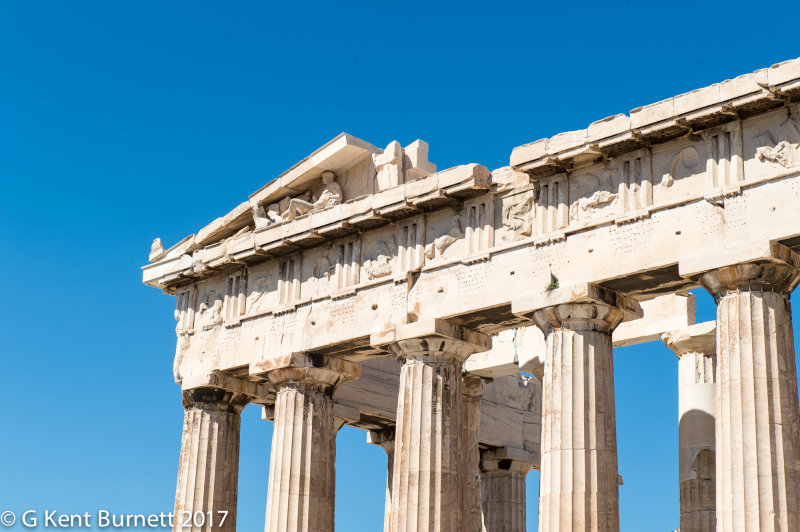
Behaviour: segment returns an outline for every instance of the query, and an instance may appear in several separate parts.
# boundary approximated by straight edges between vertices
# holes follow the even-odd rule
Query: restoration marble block
[[[773,260],[725,266],[705,273],[698,279],[718,302],[717,315],[717,354],[719,379],[716,396],[717,496],[717,530],[721,532],[745,530],[774,531],[800,530],[800,415],[789,295],[800,281],[800,261],[795,253],[779,247]]]
[[[716,456],[715,447],[715,411],[716,321],[697,324],[664,334],[661,339],[679,358],[679,469],[681,514],[680,527],[681,532],[699,532],[716,530],[715,467]]]
[[[236,532],[236,519],[240,437],[240,414],[249,399],[245,396],[218,389],[202,388],[184,392],[183,402],[185,411],[175,508],[175,518],[173,530],[177,532]],[[183,526],[189,518],[190,526]],[[204,523],[198,527],[195,522]],[[196,515],[203,517],[195,520]]]

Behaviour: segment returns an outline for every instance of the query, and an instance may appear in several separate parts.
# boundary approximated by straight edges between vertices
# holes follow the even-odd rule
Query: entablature
[[[795,59],[658,102],[631,110],[628,116],[619,114],[594,122],[586,129],[566,132],[514,148],[511,155],[511,165],[514,169],[528,173],[533,180],[563,172],[571,172],[586,165],[616,157],[638,148],[652,146],[680,137],[693,137],[703,130],[778,108],[800,99],[800,59]]]

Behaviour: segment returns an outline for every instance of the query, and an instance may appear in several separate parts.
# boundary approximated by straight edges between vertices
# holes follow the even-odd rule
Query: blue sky
[[[430,143],[430,158],[442,168],[473,161],[494,168],[506,165],[513,146],[584,126],[595,120],[800,55],[796,31],[783,12],[755,15],[752,3],[723,2],[527,3],[406,3],[109,2],[0,2],[0,270],[6,301],[0,308],[0,471],[0,510],[47,509],[81,513],[102,508],[131,514],[172,510],[182,421],[179,390],[171,378],[174,347],[173,299],[141,284],[141,274],[153,237],[160,236],[167,246],[208,223],[342,130],[382,147],[395,138],[405,145],[419,137]],[[660,343],[616,350],[615,365],[622,528],[626,531],[668,531],[678,527],[676,358]],[[381,448],[366,445],[364,432],[343,428],[338,437],[336,522],[340,532],[381,529],[386,459]],[[242,416],[239,531],[263,530],[271,427],[251,405]],[[537,472],[529,476],[528,530],[536,530]],[[714,318],[713,302],[701,294],[700,320]]]

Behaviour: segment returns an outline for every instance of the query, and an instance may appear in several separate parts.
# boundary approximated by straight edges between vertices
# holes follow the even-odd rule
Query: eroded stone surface
[[[570,404],[554,388],[554,382],[578,383],[582,375],[561,374],[547,358],[570,355],[569,367],[589,367],[608,375],[612,345],[650,340],[667,331],[691,325],[687,290],[704,286],[719,300],[718,381],[716,403],[718,528],[798,529],[793,458],[798,418],[788,297],[798,278],[797,205],[800,201],[800,60],[794,60],[593,123],[587,129],[564,133],[514,149],[510,166],[493,171],[474,163],[438,171],[428,160],[428,146],[419,140],[405,147],[394,141],[383,150],[347,134],[338,136],[210,224],[167,248],[158,239],[151,247],[143,281],[176,296],[175,378],[185,392],[213,388],[265,405],[268,418],[284,416],[276,370],[296,375],[300,366],[285,363],[302,352],[314,368],[322,360],[356,364],[407,351],[428,354],[403,358],[399,387],[388,399],[364,405],[364,397],[387,396],[379,372],[367,373],[364,388],[352,387],[350,397],[320,399],[336,420],[371,430],[399,429],[397,455],[391,500],[409,511],[392,513],[392,529],[415,530],[409,510],[427,524],[438,518],[446,529],[464,522],[463,466],[457,435],[465,436],[461,373],[465,357],[475,355],[467,370],[488,378],[511,379],[505,387],[484,389],[478,440],[482,448],[506,447],[538,453],[539,412],[547,434],[556,434],[556,414],[578,420],[584,412],[613,427],[613,389],[606,378],[594,392]],[[603,463],[589,468],[599,498],[585,506],[569,503],[580,492],[553,488],[551,460],[580,448],[542,440],[543,501],[549,509],[556,491],[566,497],[557,514],[546,509],[546,529],[565,529],[589,519],[597,529],[615,529],[615,450],[606,446]],[[517,330],[517,340],[535,325],[565,319],[558,311],[536,315],[543,308],[565,308],[616,308],[626,320],[611,337],[611,331],[553,327],[545,351],[537,334],[528,334],[529,350],[500,336],[498,353],[473,355],[490,350],[494,334]],[[439,484],[408,484],[408,477],[421,471],[410,459],[430,460],[428,444],[444,455],[429,473]],[[692,461],[695,475],[708,476],[709,454],[703,448]],[[474,348],[445,356],[453,339]],[[442,426],[409,418],[408,412],[427,413]],[[543,380],[514,376],[521,365]],[[409,430],[424,440],[411,446]],[[226,472],[231,464],[218,462],[213,467]],[[198,450],[196,465],[207,468]],[[758,501],[747,486],[758,486]],[[734,435],[746,445],[733,446]]]

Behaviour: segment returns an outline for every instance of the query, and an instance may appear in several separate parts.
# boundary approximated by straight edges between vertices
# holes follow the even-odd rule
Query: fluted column
[[[463,478],[464,421],[461,365],[471,353],[488,349],[491,345],[490,338],[441,321],[414,323],[397,329],[394,341],[386,345],[402,362],[398,400],[392,499],[392,532],[410,532],[434,530],[438,532],[457,532],[463,519],[458,514],[464,510],[462,503],[463,496],[460,484]],[[415,335],[424,330],[424,335]]]
[[[606,532],[619,531],[618,486],[621,480],[618,474],[612,345],[611,333],[623,318],[630,314],[641,315],[641,309],[636,302],[592,284],[586,283],[551,291],[534,297],[526,303],[533,306],[532,318],[546,336],[546,349],[543,388],[539,532],[587,531]],[[523,306],[515,302],[514,309]]]
[[[240,413],[249,400],[245,396],[211,388],[200,388],[184,392],[183,401],[185,411],[176,497],[173,532],[235,532],[236,528],[239,447],[240,441]]]
[[[282,366],[267,370],[266,375],[277,391],[274,409],[274,424],[269,473],[269,481],[265,531],[270,532],[332,532],[334,528],[336,430],[334,423],[332,395],[338,385],[345,380],[357,377],[361,373],[358,365],[338,359],[297,354]]]
[[[479,377],[471,375],[463,375],[462,401],[464,413],[464,434],[462,438],[464,448],[462,453],[464,478],[461,483],[463,498],[463,511],[461,515],[463,520],[459,530],[463,532],[482,532],[482,516],[480,481],[480,453],[478,445],[478,436],[480,425],[481,407],[480,409],[483,389],[483,380]]]
[[[698,324],[663,334],[661,339],[679,358],[678,376],[679,398],[679,471],[680,493],[680,532],[706,532],[716,530],[715,501],[715,386],[714,370],[716,363],[716,323],[712,321]]]
[[[717,300],[717,343],[718,381],[716,397],[716,499],[718,531],[800,531],[800,418],[789,295],[800,279],[800,273],[792,264],[798,264],[797,256],[784,249],[790,263],[776,261],[735,265],[710,271],[700,277],[700,282]]]
[[[481,489],[483,516],[483,532],[524,532],[526,528],[526,477],[532,466],[529,461],[510,457],[507,448],[486,450],[481,453]]]
[[[387,454],[388,461],[387,466],[386,497],[385,501],[384,532],[391,532],[392,484],[394,462],[395,436],[395,429],[385,429],[383,430],[370,430],[367,435],[367,443],[381,446]]]

